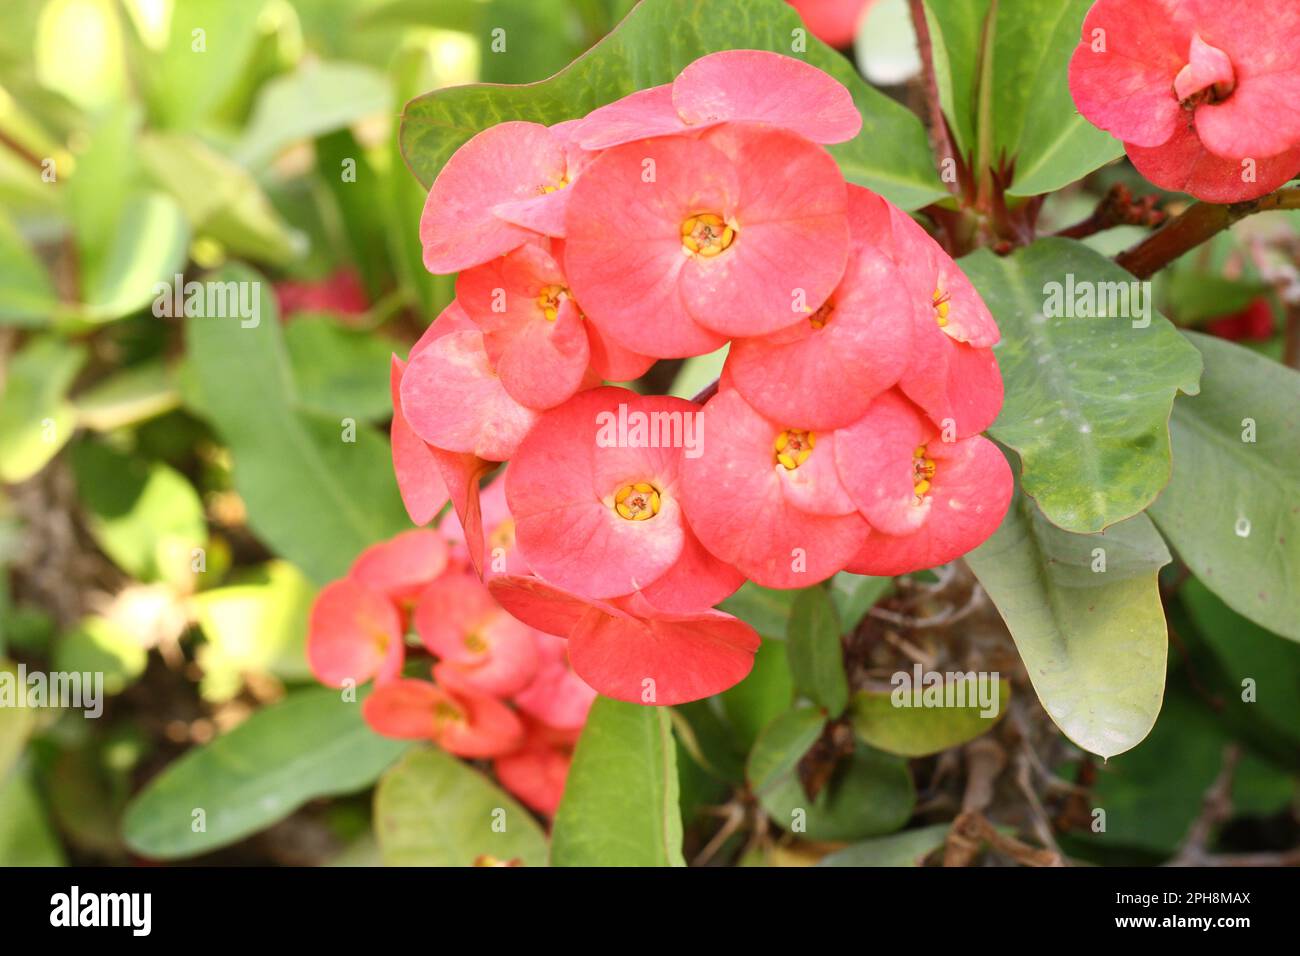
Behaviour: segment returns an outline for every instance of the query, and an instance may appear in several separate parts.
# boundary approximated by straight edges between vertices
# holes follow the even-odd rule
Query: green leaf
[[[1237,345],[1209,336],[1187,333],[1203,354],[1206,368],[1201,395],[1176,402],[1173,415],[1174,471],[1172,479],[1149,512],[1178,554],[1204,584],[1240,614],[1281,635],[1300,642],[1300,428],[1300,374]]]
[[[1002,259],[983,249],[960,262],[997,320],[1003,337],[995,348],[1005,385],[1005,401],[990,434],[1019,453],[1023,465],[1022,486],[1053,523],[1071,532],[1093,533],[1144,510],[1168,481],[1171,468],[1168,421],[1175,392],[1195,393],[1201,369],[1200,356],[1164,318],[1152,312],[1149,284],[1139,299],[1133,293],[1138,287],[1131,275],[1081,244],[1065,239],[1045,239]],[[1109,290],[1125,290],[1107,317],[1067,317],[1063,309],[1076,303],[1082,289],[1110,302]]]
[[[56,646],[53,659],[55,669],[62,672],[86,674],[103,674],[103,691],[109,695],[119,694],[143,675],[147,664],[147,651],[136,636],[106,618],[91,616],[83,619],[72,631],[61,638]]]
[[[193,598],[194,614],[207,640],[196,652],[204,673],[201,691],[206,700],[228,700],[243,687],[243,675],[248,672],[271,673],[286,681],[303,681],[312,678],[304,655],[309,614],[317,591],[295,566],[277,559],[236,583],[202,592]]]
[[[1216,680],[1210,692],[1221,692],[1226,699],[1223,716],[1228,716],[1234,707],[1250,712],[1251,717],[1267,725],[1270,736],[1289,743],[1294,762],[1300,763],[1300,728],[1295,717],[1300,713],[1300,646],[1283,640],[1235,613],[1211,593],[1200,580],[1188,579],[1180,591],[1180,597],[1195,625],[1195,629],[1218,661],[1223,678],[1221,686]]]
[[[357,425],[354,442],[345,442],[341,422],[301,413],[276,310],[265,280],[247,268],[231,267],[211,277],[212,281],[258,283],[260,322],[246,328],[238,318],[187,318],[186,325],[187,350],[202,399],[202,407],[233,452],[235,485],[247,505],[250,526],[278,554],[298,565],[318,585],[342,576],[363,548],[409,527],[393,477],[387,440],[377,432]]]
[[[791,612],[798,590],[782,590],[767,588],[747,581],[735,593],[719,604],[718,608],[750,624],[764,637],[784,640]]]
[[[989,731],[1004,715],[1011,692],[1011,685],[1006,679],[998,679],[996,699],[990,703],[993,713],[986,715],[977,698],[976,685],[968,683],[960,690],[954,686],[951,692],[964,694],[965,706],[912,706],[896,704],[896,698],[911,702],[913,689],[911,684],[888,691],[865,690],[854,695],[851,709],[854,729],[861,740],[885,752],[910,757],[927,756],[967,742]],[[945,701],[952,681],[947,680],[935,690]]]
[[[559,866],[684,866],[675,745],[668,711],[662,708],[628,703],[600,697],[593,705],[577,747],[552,832],[552,864]]]
[[[29,738],[36,729],[39,715],[36,707],[18,706],[21,701],[16,699],[0,705],[0,781],[4,780],[20,758]],[[19,690],[17,666],[0,658],[0,678],[17,694]]]
[[[156,54],[147,43],[142,45],[142,56],[137,59],[155,125],[168,128],[191,128],[199,125],[215,111],[225,96],[237,83],[253,51],[258,36],[258,20],[267,4],[262,0],[186,0],[169,5],[169,31]]]
[[[117,451],[100,442],[83,441],[72,447],[71,460],[80,498],[89,513],[89,528],[99,546],[121,568],[140,581],[166,580],[175,583],[189,582],[192,550],[206,544],[208,536],[202,504],[196,491],[186,478],[165,463],[148,461]]]
[[[1163,712],[1152,733],[1139,747],[1100,766],[1091,789],[1091,805],[1106,812],[1104,832],[1083,831],[1081,838],[1086,844],[1109,848],[1135,848],[1165,856],[1172,855],[1185,839],[1189,827],[1202,812],[1204,795],[1221,771],[1225,747],[1230,743],[1214,711],[1183,685],[1171,683]],[[1237,768],[1232,787],[1233,803],[1237,813],[1270,815],[1284,809],[1296,793],[1296,780],[1246,750]]]
[[[936,75],[944,112],[948,116],[957,148],[967,157],[975,159],[984,129],[984,156],[990,167],[1014,169],[1009,194],[1030,196],[1059,189],[1123,154],[1122,143],[1090,124],[1078,114],[1068,87],[1068,62],[1079,40],[1082,21],[1093,0],[964,0],[960,3],[926,1],[926,13],[932,36]]]
[[[365,331],[347,328],[335,320],[325,316],[298,316],[284,329],[284,338],[293,370],[300,407],[315,412],[364,421],[385,420],[393,415],[389,379],[389,359],[397,344],[391,340]]]
[[[76,397],[74,401],[78,425],[95,431],[106,432],[127,426],[136,425],[179,407],[180,394],[171,371],[160,361],[149,361],[114,371],[94,386]]]
[[[17,228],[4,212],[0,210],[0,325],[13,325],[34,327],[47,325],[57,305],[56,293],[44,267]]]
[[[825,867],[919,867],[927,856],[944,845],[951,828],[950,824],[943,823],[879,837],[853,844],[826,856],[817,865]]]
[[[669,390],[670,395],[690,401],[712,383],[719,378],[729,350],[729,343],[713,352],[687,358],[682,362]]]
[[[406,104],[401,130],[403,154],[418,179],[428,188],[451,153],[475,133],[504,120],[526,120],[549,124],[578,117],[634,91],[670,82],[683,67],[706,53],[732,48],[761,49],[798,56],[835,77],[849,89],[863,118],[863,129],[854,140],[830,148],[849,181],[870,187],[906,209],[915,208],[947,195],[934,170],[923,126],[915,115],[863,82],[847,59],[810,36],[806,54],[791,51],[793,31],[802,27],[797,12],[779,0],[712,0],[707,6],[687,0],[643,0],[616,29],[561,72],[539,83],[510,87],[480,85],[456,87],[427,94]]]
[[[905,761],[859,745],[850,759],[841,763],[815,800],[807,799],[797,772],[798,762],[821,734],[825,716],[815,708],[794,708],[778,718],[764,730],[751,753],[747,775],[754,793],[767,813],[779,826],[816,840],[852,840],[891,832],[906,824],[915,802],[915,793]]]
[[[756,653],[753,669],[740,683],[719,695],[722,708],[744,752],[747,753],[761,730],[777,716],[789,709],[793,701],[795,688],[785,643],[771,639],[764,639]]]
[[[818,708],[800,704],[780,714],[764,728],[750,753],[746,769],[746,776],[756,796],[760,798],[781,786],[785,780],[795,774],[799,761],[821,735],[826,723],[825,714]]]
[[[76,412],[65,396],[86,358],[85,346],[72,345],[53,337],[31,338],[10,360],[0,400],[0,481],[13,484],[23,481],[40,471],[69,439],[75,426]]]
[[[64,865],[66,861],[57,838],[51,829],[39,795],[27,771],[20,769],[5,777],[0,774],[0,866],[9,867],[38,866],[43,867]]]
[[[117,319],[140,310],[156,300],[159,284],[172,282],[174,275],[180,273],[188,255],[189,228],[181,208],[171,196],[157,192],[137,192],[127,199],[103,251],[85,270],[83,278],[83,303],[66,309],[66,314],[75,321],[104,322]]]
[[[1157,585],[1157,570],[1171,559],[1162,541],[1146,515],[1138,515],[1096,535],[1075,535],[1053,526],[1027,496],[1017,493],[999,530],[965,558],[1007,624],[1041,704],[1064,734],[1083,748],[1106,758],[1133,748],[1148,734],[1160,710],[1166,665],[1166,625]]]
[[[269,161],[278,151],[296,141],[315,137],[350,125],[369,116],[388,112],[391,104],[391,92],[385,77],[373,68],[358,63],[306,61],[293,73],[271,80],[260,92],[251,120],[239,148],[238,157],[245,166],[257,166]]]
[[[304,254],[307,248],[307,238],[290,227],[276,210],[257,182],[247,171],[194,136],[172,133],[150,133],[142,137],[137,145],[142,165],[156,183],[178,201],[194,233],[219,241],[231,254],[283,266]]]
[[[429,746],[413,749],[382,776],[375,795],[375,830],[385,866],[472,866],[479,857],[487,856],[503,862],[518,860],[529,866],[546,866],[547,846],[543,832],[530,813],[477,770],[450,755]]]
[[[842,713],[848,702],[849,689],[844,667],[840,625],[834,605],[825,588],[818,586],[800,590],[793,606],[787,629],[787,647],[791,672],[796,689],[826,709],[832,717]]]
[[[867,613],[893,586],[893,578],[857,575],[847,572],[839,572],[833,576],[830,582],[830,592],[844,632],[851,633]]]
[[[240,840],[279,821],[311,799],[356,792],[368,786],[409,746],[408,742],[380,738],[362,721],[359,702],[345,702],[338,691],[319,688],[297,692],[274,706],[258,712],[211,743],[188,752],[155,777],[129,805],[123,822],[126,841],[136,852],[155,859],[174,859],[194,856]],[[200,809],[206,829],[196,827]]]

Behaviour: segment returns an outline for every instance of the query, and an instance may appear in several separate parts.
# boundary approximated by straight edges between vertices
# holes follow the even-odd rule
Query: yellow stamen
[[[690,253],[708,257],[716,256],[731,245],[736,235],[735,229],[716,214],[706,213],[690,217],[683,222],[680,229],[681,240],[684,248]]]
[[[560,306],[570,296],[567,287],[556,285],[548,285],[543,288],[536,299],[538,306],[542,309],[546,319],[553,322],[557,319]]]
[[[815,432],[793,429],[787,429],[778,434],[774,442],[775,461],[788,470],[794,470],[807,460],[815,447]]]
[[[621,517],[628,520],[642,521],[650,519],[659,513],[661,506],[661,499],[658,490],[650,483],[641,482],[627,485],[616,492],[614,508]]]
[[[931,488],[931,480],[934,476],[936,471],[936,463],[926,457],[927,450],[925,446],[918,446],[913,453],[913,467],[914,495],[918,504],[922,501]]]
[[[950,307],[950,294],[936,287],[933,296],[933,304],[935,311],[937,324],[941,327],[945,327],[948,323]]]
[[[478,654],[482,654],[488,650],[488,645],[477,633],[471,633],[464,636],[463,641],[466,648],[473,653]]]

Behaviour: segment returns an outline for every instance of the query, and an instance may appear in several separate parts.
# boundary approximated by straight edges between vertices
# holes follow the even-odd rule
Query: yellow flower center
[[[446,723],[462,721],[464,716],[461,710],[449,701],[443,700],[436,703],[434,707],[434,718],[435,726],[439,727]]]
[[[481,636],[476,633],[471,633],[464,636],[463,641],[466,648],[471,652],[475,654],[482,654],[488,650],[488,646]]]
[[[550,194],[571,185],[567,176],[562,176],[558,183],[554,185],[545,184],[540,187],[541,194]]]
[[[566,287],[558,285],[547,285],[540,291],[536,301],[548,321],[556,321],[561,304],[569,298],[569,291]]]
[[[716,214],[708,213],[692,216],[682,223],[680,233],[683,246],[689,253],[709,257],[716,256],[731,245],[736,235],[735,229]]]
[[[927,458],[927,451],[926,446],[918,446],[913,453],[914,494],[918,503],[923,500],[931,487],[931,482],[937,469],[934,461]]]
[[[810,456],[815,446],[815,433],[811,431],[788,429],[779,434],[774,441],[774,449],[775,461],[788,470],[794,470],[804,463]]]
[[[615,497],[614,509],[624,519],[638,521],[648,520],[660,512],[661,502],[659,491],[649,483],[641,482],[627,485],[618,491]]]
[[[945,327],[948,323],[950,297],[949,293],[939,288],[936,288],[933,295],[933,305],[935,312],[937,324],[941,327]]]

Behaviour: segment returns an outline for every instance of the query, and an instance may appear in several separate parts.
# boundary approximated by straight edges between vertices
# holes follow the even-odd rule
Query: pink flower
[[[687,615],[666,614],[651,607],[639,594],[612,602],[592,601],[548,584],[535,577],[497,577],[488,584],[494,597],[513,615],[536,629],[568,638],[569,658],[577,675],[601,694],[624,701],[669,706],[714,695],[740,682],[751,670],[760,639],[750,626],[728,614],[710,610]]]
[[[554,815],[562,797],[572,759],[572,752],[578,736],[577,731],[558,730],[537,721],[524,719],[525,739],[520,749],[512,753],[496,758],[493,765],[497,778],[506,789],[531,808],[549,817]]]
[[[671,84],[638,91],[598,109],[574,124],[571,135],[585,149],[598,150],[656,136],[702,132],[720,123],[742,121],[766,123],[790,131],[818,143],[839,143],[853,138],[861,130],[861,118],[847,89],[826,73],[798,59],[760,50],[729,50],[706,55],[689,64]]]
[[[456,151],[441,170],[430,191],[419,225],[426,269],[435,274],[453,273],[477,265],[509,252],[540,234],[563,235],[564,208],[569,196],[566,188],[590,158],[568,140],[569,123],[550,128],[530,122],[504,122],[478,133]]]
[[[946,443],[933,423],[897,391],[880,396],[861,420],[837,433],[836,460],[845,489],[874,529],[847,570],[869,575],[895,575],[937,566],[967,553],[988,538],[997,529],[1009,506],[1014,480],[1005,458],[995,445],[980,435]]]
[[[790,4],[798,11],[806,26],[822,41],[836,48],[846,48],[852,45],[865,12],[874,0],[789,0]]]
[[[682,460],[680,497],[690,526],[711,554],[734,566],[759,585],[780,588],[809,586],[841,570],[859,549],[870,530],[845,491],[834,463],[839,431],[811,431],[766,418],[750,406],[724,379],[720,390],[703,409],[704,432],[708,437],[701,457]]]
[[[584,725],[591,705],[597,693],[574,672],[568,658],[568,643],[559,637],[533,628],[539,665],[532,682],[512,698],[519,710],[549,727],[576,732]]]
[[[635,352],[666,358],[713,352],[729,337],[763,335],[805,320],[807,304],[823,302],[842,277],[848,250],[845,184],[836,164],[824,150],[793,133],[760,125],[735,123],[719,126],[697,138],[661,137],[615,147],[599,155],[573,187],[568,208],[564,260],[571,287],[589,319],[614,341]]]
[[[881,248],[880,236],[888,236],[891,228],[890,205],[868,189],[849,185],[848,219],[851,241],[848,265],[838,287],[803,321],[765,337],[734,340],[726,362],[732,382],[748,404],[765,416],[805,428],[832,429],[860,419],[875,396],[896,383],[910,363],[916,310],[932,313],[930,305],[910,295],[892,258]]]
[[[353,578],[345,578],[326,585],[317,596],[309,617],[306,651],[309,666],[316,679],[327,686],[343,687],[349,680],[358,685],[374,678],[381,682],[391,680],[400,672],[404,660],[403,625],[397,606],[382,593]]]
[[[437,531],[418,529],[401,533],[390,539],[367,548],[355,560],[349,572],[349,577],[384,595],[398,605],[413,603],[425,587],[442,573],[447,566],[448,550],[446,542]]]
[[[479,493],[478,503],[481,525],[479,550],[483,557],[476,562],[470,556],[465,534],[458,517],[455,513],[449,514],[439,526],[439,530],[450,545],[450,556],[453,564],[475,567],[484,580],[500,573],[527,574],[528,568],[516,546],[515,522],[506,504],[504,474],[499,472]]]
[[[369,307],[365,291],[356,272],[349,269],[339,269],[323,280],[313,281],[299,281],[287,280],[275,283],[274,288],[280,315],[287,319],[300,312],[326,312],[348,317],[364,315]]]
[[[472,455],[487,461],[503,461],[510,458],[538,415],[510,396],[489,359],[483,334],[475,330],[450,332],[435,339],[411,358],[401,378],[400,393],[402,414],[413,432],[427,443],[445,451]]]
[[[430,584],[421,592],[413,617],[415,628],[425,646],[440,659],[442,667],[455,671],[464,685],[497,697],[508,697],[526,688],[535,675],[539,664],[533,630],[500,609],[478,577],[467,573],[447,574]]]
[[[1070,63],[1070,88],[1079,110],[1090,122],[1122,139],[1132,162],[1147,178],[1163,188],[1186,191],[1208,201],[1227,202],[1254,198],[1272,190],[1300,171],[1300,8],[1292,3],[1213,0],[1098,0],[1084,19],[1081,40]]]
[[[490,758],[513,752],[523,743],[523,726],[513,711],[497,699],[460,683],[440,665],[434,671],[437,684],[418,679],[400,679],[377,686],[362,705],[362,716],[376,733],[397,739],[429,739],[454,755],[469,758]]]
[[[966,437],[983,431],[995,420],[1003,402],[1003,384],[992,347],[1001,337],[995,322],[981,298],[959,267],[915,221],[896,207],[889,206],[892,229],[892,253],[907,293],[915,305],[911,362],[899,381],[899,388],[940,426],[950,426],[956,437]]]
[[[687,442],[708,443],[697,429],[698,406],[670,397],[645,397],[624,389],[604,387],[579,394],[563,405],[544,413],[522,444],[506,475],[506,500],[515,519],[517,546],[533,571],[560,587],[597,599],[611,598],[646,589],[648,599],[664,610],[684,611],[710,607],[734,591],[743,580],[735,570],[708,556],[684,521],[678,495],[678,471]]]

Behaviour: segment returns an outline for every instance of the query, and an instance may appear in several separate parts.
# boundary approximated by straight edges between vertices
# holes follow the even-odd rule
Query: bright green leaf
[[[67,442],[75,426],[75,409],[64,397],[86,358],[85,347],[72,345],[52,337],[31,338],[8,362],[3,390],[0,394],[0,480],[7,483],[21,482],[38,472]]]
[[[284,329],[284,339],[293,371],[300,407],[306,410],[364,421],[375,421],[392,417],[392,407],[389,378],[389,361],[392,353],[401,348],[392,340],[359,330],[349,329],[327,316],[298,316]]]
[[[828,855],[817,864],[824,867],[911,867],[921,865],[925,858],[944,845],[952,826],[945,823],[900,832],[856,843]]]
[[[68,673],[87,674],[102,674],[103,690],[108,695],[119,694],[143,675],[147,664],[147,651],[136,636],[117,624],[105,618],[92,616],[83,619],[72,631],[61,638],[56,645],[53,662],[55,670]],[[83,685],[83,702],[89,692]]]
[[[71,460],[81,500],[88,512],[90,530],[100,547],[120,567],[140,581],[167,580],[177,583],[189,580],[192,550],[206,544],[208,536],[202,504],[195,489],[183,475],[162,462],[150,462],[122,453],[100,442],[82,441],[72,448]]]

